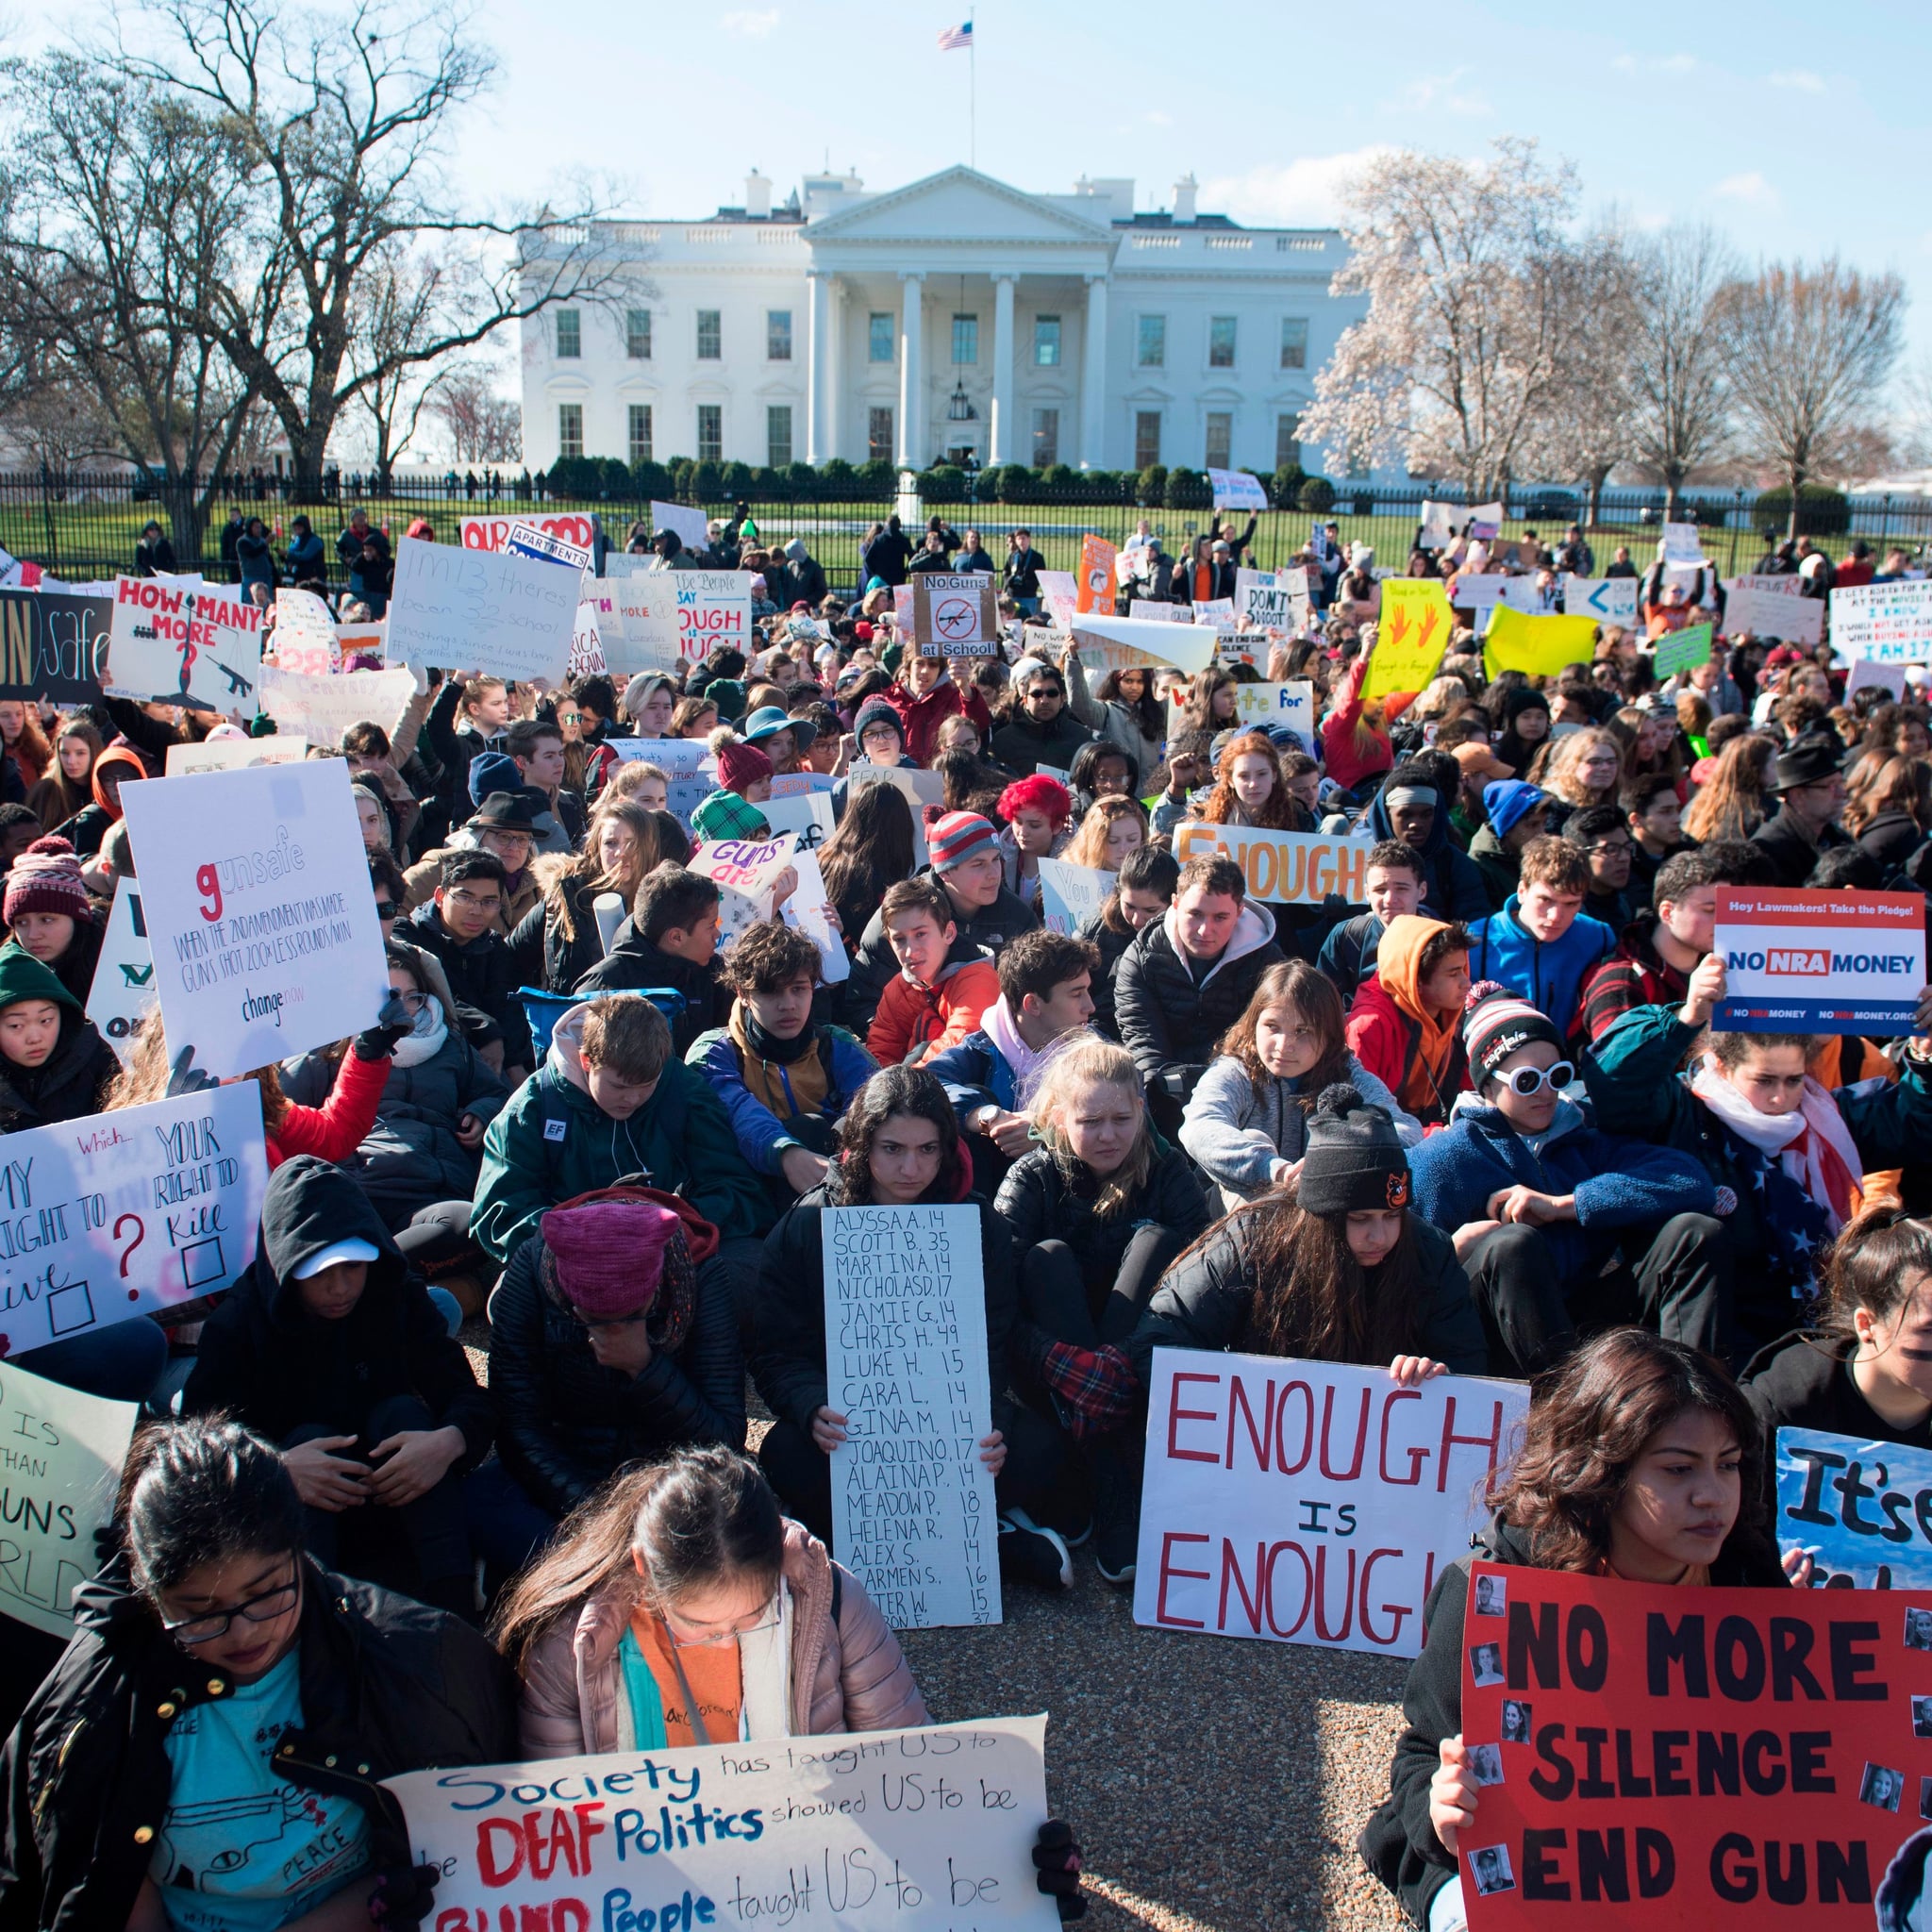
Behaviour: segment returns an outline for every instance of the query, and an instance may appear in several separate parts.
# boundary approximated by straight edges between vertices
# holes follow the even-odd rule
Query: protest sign
[[[1702,567],[1705,560],[1698,527],[1695,524],[1667,523],[1663,525],[1662,541],[1662,558],[1667,563],[1690,567]]]
[[[753,646],[749,573],[730,571],[678,572],[658,574],[670,580],[677,616],[677,653],[682,660],[696,661],[722,647],[751,655]]]
[[[313,591],[281,586],[276,591],[275,609],[275,620],[270,642],[277,667],[286,672],[313,675],[331,675],[341,670],[341,651],[333,619],[325,601]]]
[[[508,553],[551,562],[581,573],[591,568],[593,553],[588,542],[576,543],[554,531],[548,531],[530,522],[519,519],[511,524],[501,547]]]
[[[122,1469],[140,1413],[139,1405],[79,1392],[11,1363],[0,1368],[0,1431],[8,1440],[4,1482],[0,1482],[0,1612],[63,1641],[73,1634],[73,1591],[99,1568],[93,1537],[111,1518]]]
[[[715,766],[704,740],[644,740],[613,738],[605,741],[622,762],[646,762],[656,765],[667,774],[667,808],[688,824],[692,811],[715,787]]]
[[[389,658],[393,664],[486,672],[508,680],[560,683],[565,674],[578,600],[576,576],[549,563],[500,551],[467,550],[405,538],[397,545],[392,595],[387,617]]]
[[[1041,858],[1038,861],[1044,924],[1049,930],[1073,935],[1090,918],[1099,913],[1105,898],[1118,881],[1115,874],[1058,859]]]
[[[912,630],[915,591],[912,584],[908,582],[892,588],[891,595],[893,601],[892,621],[895,628],[909,637]]]
[[[460,547],[472,551],[499,552],[507,546],[512,527],[521,523],[576,546],[588,549],[593,539],[593,519],[589,512],[551,511],[530,508],[515,514],[461,517],[458,524]]]
[[[573,629],[566,674],[573,679],[583,675],[607,674],[610,670],[602,646],[601,617],[607,600],[599,596],[580,598]]]
[[[1136,601],[1129,606],[1130,617],[1124,619],[1094,611],[1074,617],[1072,636],[1091,674],[1120,669],[1174,667],[1192,676],[1214,662],[1216,633],[1206,627],[1172,621],[1173,605]],[[1139,615],[1148,609],[1152,616]]]
[[[1466,505],[1424,499],[1421,512],[1418,547],[1432,551],[1444,548],[1469,520],[1471,512]]]
[[[113,610],[112,599],[47,591],[0,590],[0,697],[36,700],[43,695],[59,707],[98,701],[108,660]]]
[[[345,673],[340,675],[307,675],[265,666],[261,674],[261,708],[275,721],[278,733],[304,738],[308,743],[335,747],[351,725],[363,722],[376,723],[392,735],[416,691],[414,675],[407,669]]]
[[[859,1580],[889,1623],[898,1628],[1000,1623],[1002,1610],[992,1478],[981,1459],[981,1441],[992,1429],[979,1213],[972,1205],[830,1208],[821,1214],[827,1358],[827,1407],[847,1419],[848,1438],[831,1456],[834,1554]]]
[[[1037,572],[1037,578],[1042,602],[1050,607],[1058,600],[1064,599],[1070,607],[1077,606],[1079,591],[1078,579],[1075,573],[1046,570]],[[1111,608],[1110,600],[1107,608]]]
[[[1638,622],[1638,578],[1590,578],[1567,573],[1562,579],[1562,608],[1565,614],[1586,616],[1600,624],[1632,626]]]
[[[1415,1657],[1423,1646],[1423,1607],[1438,1574],[1467,1552],[1471,1531],[1488,1518],[1480,1497],[1489,1473],[1509,1460],[1529,1403],[1526,1385],[1463,1376],[1443,1376],[1403,1390],[1382,1370],[1245,1355],[1210,1355],[1160,1347],[1153,1357],[1134,1611],[1137,1624]]]
[[[8,1135],[0,1184],[0,1352],[12,1357],[227,1287],[254,1257],[267,1174],[258,1086],[251,1080]]]
[[[157,1004],[152,950],[142,914],[139,887],[132,878],[123,875],[118,881],[105,928],[86,1007],[87,1015],[125,1065],[130,1060],[136,1032]]]
[[[1727,596],[1747,592],[1759,592],[1798,601],[1818,601],[1803,599],[1803,579],[1794,573],[1787,574],[1744,574],[1723,581]]]
[[[1494,572],[1465,572],[1455,577],[1452,600],[1457,610],[1468,609],[1482,619],[1503,603],[1506,589],[1510,579],[1503,574]],[[1386,603],[1387,587],[1385,583],[1384,590]]]
[[[1870,1035],[1886,1038],[1913,1031],[1918,996],[1925,985],[1925,901],[1919,892],[1882,892],[1845,889],[1833,892],[1719,885],[1712,944],[1726,965],[1726,995],[1714,1011],[1711,1024],[1719,1030]]]
[[[1173,850],[1179,864],[1219,851],[1241,864],[1251,898],[1276,904],[1317,904],[1331,892],[1353,904],[1363,904],[1369,843],[1345,835],[1298,834],[1190,821],[1174,829]]]
[[[1493,501],[1474,507],[1470,511],[1469,534],[1474,541],[1486,543],[1491,542],[1499,533],[1505,511],[1502,501]]]
[[[1240,628],[1279,632],[1293,630],[1304,621],[1307,604],[1306,571],[1265,573],[1239,568],[1233,603]],[[1290,582],[1291,578],[1299,579],[1299,585]]]
[[[1238,628],[1233,601],[1230,597],[1206,601],[1196,601],[1191,604],[1192,618],[1195,625],[1210,626],[1224,633],[1232,633]]]
[[[1788,1425],[1775,1431],[1776,1532],[1781,1554],[1803,1550],[1814,1554],[1814,1587],[1932,1591],[1932,1451],[1892,1441],[1876,1441]]]
[[[224,712],[239,708],[251,711],[260,671],[263,612],[257,606],[235,601],[226,591],[195,591],[175,586],[161,578],[120,578],[112,613],[107,691],[111,694],[143,701],[156,699]]]
[[[995,582],[989,573],[920,573],[913,580],[913,635],[922,655],[930,657],[988,656],[998,634]]]
[[[780,833],[768,840],[725,840],[696,844],[688,862],[690,869],[714,880],[722,890],[717,945],[721,953],[751,925],[772,918],[774,890],[790,860],[797,841],[791,833]]]
[[[841,780],[828,774],[807,770],[774,775],[771,781],[773,800],[801,797],[811,794],[835,792]]]
[[[1922,663],[1932,658],[1932,581],[1906,580],[1889,583],[1874,583],[1830,591],[1831,634],[1835,654],[1842,661],[1859,658],[1881,662]]]
[[[1847,705],[1858,689],[1869,686],[1884,689],[1895,699],[1904,699],[1907,684],[1906,666],[1901,664],[1878,664],[1860,659],[1850,665],[1845,683],[1845,698]]]
[[[702,552],[709,546],[708,519],[701,507],[653,500],[650,507],[653,534],[666,530],[675,531],[684,545],[692,552]]]
[[[1566,615],[1527,615],[1506,605],[1495,608],[1484,641],[1485,671],[1492,679],[1503,670],[1517,670],[1529,675],[1557,676],[1572,662],[1591,663],[1593,656],[1597,625],[1592,618]]]
[[[1874,1900],[1895,1851],[1932,1808],[1932,1717],[1923,1655],[1909,1644],[1910,1599],[1870,1592],[1654,1586],[1544,1569],[1474,1563],[1461,1649],[1460,1732],[1482,1781],[1474,1821],[1457,1833],[1472,1932],[1640,1926],[1675,1932],[1774,1924],[1872,1932]],[[1917,1882],[1901,1904],[1912,1912]]]
[[[849,1736],[787,1739],[781,1712],[754,1721],[750,1741],[500,1766],[413,1772],[387,1781],[405,1811],[411,1858],[437,1869],[434,1932],[695,1932],[701,1927],[833,1927],[879,1932],[930,1925],[993,1932],[1058,1932],[1058,1907],[1037,1886],[1031,1852],[1046,1813],[1043,1715]]]
[[[1304,751],[1314,753],[1313,685],[1307,680],[1236,685],[1236,717],[1243,724],[1268,727],[1285,724],[1295,732]]]
[[[1434,677],[1448,645],[1453,621],[1442,583],[1433,579],[1391,578],[1383,581],[1381,613],[1362,691],[1364,700],[1398,691],[1419,691]]]
[[[337,624],[336,630],[341,656],[341,670],[364,670],[384,668],[387,652],[387,623],[381,620],[371,623]]]
[[[301,737],[285,736],[278,733],[259,738],[216,739],[192,743],[175,742],[167,746],[164,774],[170,777],[264,765],[298,762],[307,758],[308,741]]]
[[[1098,612],[1108,615],[1114,610],[1117,578],[1118,550],[1114,544],[1091,533],[1085,533],[1081,540],[1078,577],[1075,589],[1075,613]]]
[[[1557,610],[1560,588],[1554,578],[1547,587],[1541,583],[1539,572],[1501,578],[1501,592],[1498,601],[1502,607],[1530,616],[1554,613]]]
[[[923,867],[930,860],[924,812],[927,804],[943,805],[943,774],[924,770],[858,763],[850,767],[847,776],[848,795],[864,785],[882,782],[890,783],[906,794],[912,817],[916,865]]]
[[[1654,668],[1659,681],[1688,674],[1690,670],[1709,661],[1713,643],[1713,629],[1709,622],[1687,626],[1674,633],[1664,633],[1654,640]]]
[[[772,831],[792,833],[798,841],[797,850],[802,853],[817,850],[836,828],[831,791],[805,790],[780,796],[775,794],[758,808]]]
[[[1794,575],[1787,576],[1750,575],[1730,580],[1725,584],[1724,634],[1734,636],[1748,632],[1756,637],[1809,644],[1823,641],[1825,608],[1824,601],[1800,595],[1801,579]]]
[[[1233,470],[1210,468],[1208,472],[1213,495],[1213,508],[1241,508],[1263,510],[1269,507],[1264,488],[1253,474]]]
[[[611,675],[627,678],[644,672],[675,673],[679,668],[679,628],[675,583],[683,574],[652,569],[656,558],[612,555],[606,558],[606,576],[585,583],[584,593],[598,603],[599,640]]]
[[[122,802],[141,884],[142,908],[157,962],[157,987],[173,1053],[193,1047],[199,1069],[224,1078],[355,1035],[372,1024],[387,994],[387,975],[363,844],[344,763],[334,758],[156,780],[125,788]]]
[[[827,987],[841,984],[849,977],[850,962],[839,930],[832,918],[832,908],[815,851],[801,848],[793,853],[791,861],[798,883],[781,909],[784,922],[812,939],[821,955],[821,977]]]

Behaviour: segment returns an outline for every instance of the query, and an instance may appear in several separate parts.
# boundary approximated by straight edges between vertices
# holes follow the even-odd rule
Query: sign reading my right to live
[[[1712,1024],[1721,1031],[1893,1035],[1912,1030],[1919,994],[1926,984],[1925,904],[1921,893],[1842,892],[1720,886],[1717,892],[1713,944],[1726,963],[1726,997],[1714,1010]]]

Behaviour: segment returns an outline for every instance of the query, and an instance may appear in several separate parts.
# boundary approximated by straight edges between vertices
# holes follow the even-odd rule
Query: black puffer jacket
[[[519,1246],[489,1305],[492,1335],[490,1396],[496,1414],[498,1457],[534,1502],[560,1517],[619,1470],[635,1462],[658,1459],[679,1446],[722,1443],[741,1449],[745,1431],[743,1372],[734,1310],[726,1295],[698,1285],[690,1332],[675,1355],[657,1348],[644,1371],[635,1377],[595,1360],[585,1328],[543,1279],[547,1248],[540,1234]]]
[[[281,1164],[271,1176],[264,1203],[260,1249],[205,1326],[183,1400],[185,1414],[225,1411],[276,1443],[302,1425],[326,1423],[344,1432],[361,1433],[371,1408],[391,1396],[414,1392],[441,1425],[459,1428],[468,1446],[454,1468],[458,1474],[479,1463],[490,1446],[492,1416],[464,1353],[356,1181],[319,1156],[298,1155]],[[362,1296],[348,1316],[325,1321],[305,1311],[291,1271],[306,1257],[351,1238],[376,1247]]]
[[[521,921],[508,941],[517,982],[560,995],[574,992],[581,979],[603,960],[604,952],[592,905],[597,894],[591,878],[580,875],[559,881]],[[560,892],[569,901],[570,932],[553,902]]]
[[[1091,976],[1091,991],[1095,1008],[1090,1024],[1105,1037],[1118,1041],[1119,1033],[1115,996],[1116,974],[1119,963],[1137,936],[1134,930],[1118,930],[1107,920],[1104,910],[1091,916],[1078,928],[1077,937],[1095,946],[1100,956],[1100,970]]]
[[[28,1070],[0,1059],[0,1134],[8,1134],[76,1119],[98,1111],[104,1091],[119,1072],[119,1060],[92,1024],[75,1010],[62,1009],[60,1036],[52,1055],[40,1068]]]
[[[701,1034],[725,1023],[733,997],[719,979],[717,959],[701,966],[665,952],[643,937],[628,917],[617,928],[610,950],[583,975],[573,991],[586,1000],[604,992],[668,988],[682,993],[686,1002],[684,1016],[671,1024],[675,1053],[681,1058]]]
[[[1151,1086],[1170,1073],[1182,1091],[1172,1097],[1184,1100],[1215,1051],[1219,1040],[1245,1010],[1262,973],[1285,957],[1275,941],[1272,914],[1252,902],[1246,903],[1221,958],[1199,979],[1173,939],[1178,917],[1174,908],[1142,929],[1125,950],[1115,974],[1114,995],[1120,1036]]]
[[[7,1801],[0,1856],[0,1925],[11,1932],[125,1926],[152,1858],[150,1840],[167,1813],[172,1775],[164,1740],[179,1715],[233,1690],[163,1634],[151,1609],[131,1591],[123,1556],[78,1593],[75,1636],[31,1702],[0,1757]],[[334,1575],[303,1557],[305,1591],[298,1639],[303,1729],[286,1734],[275,1770],[291,1784],[357,1800],[370,1812],[374,1868],[414,1863],[401,1809],[378,1781],[413,1770],[506,1762],[518,1757],[514,1678],[489,1641],[457,1618],[365,1583]]]

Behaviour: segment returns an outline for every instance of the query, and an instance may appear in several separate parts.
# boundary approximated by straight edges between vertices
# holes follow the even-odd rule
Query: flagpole
[[[969,8],[968,34],[969,55],[969,165],[976,170],[976,34],[974,30],[974,11]]]

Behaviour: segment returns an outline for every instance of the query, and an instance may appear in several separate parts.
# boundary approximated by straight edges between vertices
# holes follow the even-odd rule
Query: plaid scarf
[[[1048,1344],[1040,1369],[1060,1422],[1077,1441],[1114,1428],[1132,1417],[1143,1394],[1126,1357],[1111,1344],[1091,1351],[1064,1341]]]

